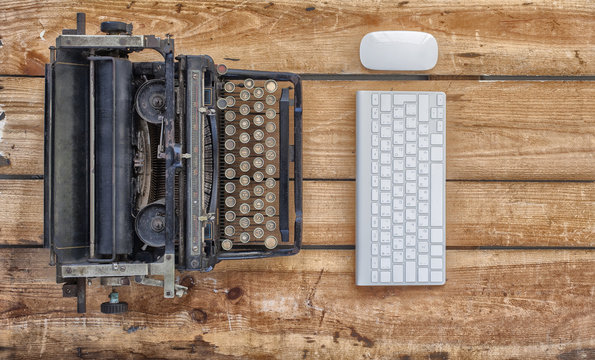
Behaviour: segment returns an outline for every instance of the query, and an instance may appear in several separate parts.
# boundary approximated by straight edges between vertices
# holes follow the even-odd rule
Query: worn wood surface
[[[354,251],[304,251],[295,257],[253,261],[229,261],[218,265],[213,273],[185,275],[183,282],[191,287],[188,297],[166,301],[162,300],[158,288],[122,288],[121,297],[130,302],[130,313],[117,316],[105,316],[98,312],[99,303],[106,299],[107,290],[94,284],[89,290],[89,312],[84,315],[73,313],[75,299],[63,299],[60,288],[53,284],[52,269],[47,266],[48,252],[44,250],[0,250],[0,356],[8,358],[50,358],[57,353],[62,358],[222,358],[256,358],[305,359],[317,357],[335,359],[367,358],[382,359],[452,359],[467,358],[588,359],[593,357],[595,317],[592,306],[592,296],[595,261],[590,251],[580,250],[524,251],[447,251],[447,285],[439,287],[379,288],[354,287]]]
[[[244,68],[312,73],[357,73],[368,72],[360,65],[358,52],[361,39],[367,32],[383,30],[413,30],[429,32],[436,37],[439,47],[439,61],[431,74],[595,75],[595,6],[592,1],[582,0],[554,2],[543,0],[513,0],[459,1],[427,0],[421,1],[363,0],[350,2],[341,0],[263,1],[184,1],[180,0],[84,1],[73,3],[67,0],[37,1],[5,0],[0,3],[1,23],[0,74],[43,75],[43,65],[49,58],[48,48],[64,27],[75,27],[75,12],[87,12],[87,33],[98,34],[100,21],[113,20],[132,22],[136,33],[162,35],[169,33],[175,36],[177,53],[210,55],[217,61]]]
[[[591,82],[493,82],[459,81],[304,81],[304,177],[317,179],[338,178],[355,178],[355,91],[372,89],[445,91],[447,95],[447,179],[532,180],[595,180],[595,88]],[[18,78],[0,78],[0,102],[5,110],[4,130],[0,138],[0,155],[5,166],[0,161],[0,174],[43,174],[43,79]]]
[[[595,183],[489,182],[457,182],[447,182],[447,238],[449,247],[506,246],[583,247],[595,245]],[[304,245],[355,245],[355,181],[305,181],[304,185],[303,240]],[[0,205],[0,218],[5,219],[0,225],[0,244],[11,245],[43,245],[43,180],[0,180]]]

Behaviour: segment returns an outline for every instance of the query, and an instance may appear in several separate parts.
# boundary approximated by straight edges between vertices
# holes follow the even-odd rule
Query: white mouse
[[[419,71],[432,69],[436,64],[438,57],[438,47],[436,39],[430,34],[424,32],[410,31],[380,31],[368,33],[364,36],[360,44],[360,60],[363,66],[371,70],[386,70]]]

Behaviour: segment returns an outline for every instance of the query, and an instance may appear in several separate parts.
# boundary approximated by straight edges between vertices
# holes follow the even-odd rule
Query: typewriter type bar
[[[77,29],[65,29],[50,49],[50,64],[46,65],[45,123],[44,244],[51,252],[51,264],[56,266],[56,282],[64,282],[64,296],[78,296],[79,311],[85,311],[85,285],[87,279],[98,278],[102,284],[115,287],[129,284],[131,276],[137,283],[163,287],[164,298],[184,295],[186,288],[176,283],[175,270],[210,271],[220,260],[258,258],[296,254],[301,247],[302,197],[301,132],[302,128],[301,83],[297,75],[288,73],[230,70],[206,56],[180,55],[174,59],[174,40],[167,36],[163,39],[150,35],[132,35],[132,25],[118,22],[103,22],[100,29],[107,35],[85,35],[85,14],[77,14]],[[163,57],[163,61],[132,62],[129,53],[153,49]],[[119,301],[114,290],[100,309],[108,314],[125,311],[127,306]],[[290,221],[292,210],[296,213],[292,232]],[[290,190],[290,177],[293,173],[294,188]]]

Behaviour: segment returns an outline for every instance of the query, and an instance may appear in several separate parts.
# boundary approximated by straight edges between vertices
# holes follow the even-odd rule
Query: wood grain
[[[403,90],[446,91],[447,97],[447,178],[470,180],[480,179],[497,180],[595,180],[595,102],[595,89],[590,82],[488,82],[466,81],[304,81],[304,110],[303,149],[304,178],[355,178],[355,91],[360,90]],[[0,138],[0,153],[7,161],[0,168],[0,174],[43,174],[43,80],[26,78],[0,78],[0,100],[6,115],[0,126],[4,125],[4,131]]]
[[[80,316],[74,312],[75,299],[62,299],[61,289],[53,280],[54,269],[47,266],[48,252],[44,250],[1,250],[0,254],[0,356],[10,358],[163,358],[205,357],[210,358],[260,358],[291,359],[319,357],[333,359],[359,358],[392,359],[405,357],[439,359],[473,358],[492,359],[514,358],[533,359],[580,359],[592,357],[595,344],[592,285],[595,261],[592,252],[582,250],[528,251],[479,251],[447,251],[447,285],[439,287],[356,287],[354,279],[354,251],[305,251],[294,257],[255,261],[229,261],[220,264],[209,274],[182,273],[183,282],[191,286],[189,295],[180,299],[164,300],[157,288],[134,286],[121,288],[120,297],[130,303],[130,313],[108,317],[98,312],[99,303],[106,300],[109,289],[94,284],[88,291],[88,313]]]
[[[446,203],[447,209],[447,247],[506,246],[595,246],[595,183],[548,183],[448,182]],[[303,245],[355,245],[355,181],[305,181],[304,186],[303,221]],[[0,180],[0,214],[0,244],[19,245],[42,244],[43,224],[43,201],[42,180]]]
[[[49,54],[48,48],[62,29],[75,26],[75,12],[87,12],[87,34],[98,34],[100,21],[113,20],[133,22],[136,34],[175,35],[177,54],[209,54],[218,62],[225,62],[234,67],[251,69],[289,71],[304,73],[356,73],[369,72],[360,65],[358,52],[361,39],[367,32],[385,30],[412,30],[429,32],[435,36],[439,45],[438,63],[431,74],[591,75],[595,74],[595,31],[595,7],[592,1],[583,0],[552,3],[545,0],[523,1],[518,0],[456,1],[433,0],[392,2],[388,0],[347,2],[338,0],[264,1],[186,1],[178,0],[156,1],[130,0],[82,1],[75,3],[65,0],[55,0],[42,2],[8,0],[0,3],[0,11],[8,21],[0,23],[2,39],[0,73],[18,75],[41,75]],[[139,58],[157,58],[151,52]]]

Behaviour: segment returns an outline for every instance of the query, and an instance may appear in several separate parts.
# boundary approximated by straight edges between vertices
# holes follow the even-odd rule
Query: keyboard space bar
[[[443,213],[444,181],[444,175],[443,164],[431,164],[431,183],[430,194],[431,204],[430,208],[431,210],[431,226],[443,226]]]

